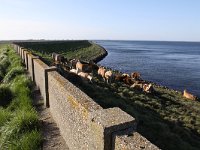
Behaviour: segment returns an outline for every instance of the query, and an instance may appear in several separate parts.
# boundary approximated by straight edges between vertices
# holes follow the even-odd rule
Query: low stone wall
[[[27,71],[28,69],[28,53],[30,53],[26,50],[24,50],[24,61]]]
[[[135,127],[135,119],[118,108],[112,108],[104,110],[103,108],[96,103],[84,93],[79,89],[77,88],[71,83],[55,71],[48,74],[49,94],[50,109],[54,118],[58,124],[59,128],[61,129],[61,133],[66,141],[68,141],[68,146],[72,149],[97,149],[101,150],[106,149],[108,150],[112,148],[112,145],[111,141],[112,137],[112,133],[128,128]]]
[[[35,83],[39,89],[42,96],[44,100],[46,100],[46,86],[45,84],[47,83],[46,79],[45,70],[49,68],[49,66],[48,66],[39,59],[33,59],[34,72],[35,76],[34,74]],[[48,102],[45,101],[46,105],[48,105],[50,105],[46,103]]]
[[[29,50],[23,49],[16,45],[12,45],[17,52],[23,59],[27,69],[30,74],[32,79],[38,87],[44,99],[44,103],[46,107],[50,107],[51,113],[60,130],[62,135],[70,149],[74,150],[78,150],[82,149],[87,150],[118,150],[125,149],[123,150],[140,149],[159,149],[139,134],[140,133],[135,132],[136,126],[136,122],[134,118],[120,109],[118,108],[114,108],[104,109],[79,89],[66,79],[57,72],[55,67],[50,67],[43,62],[37,57],[27,51]]]

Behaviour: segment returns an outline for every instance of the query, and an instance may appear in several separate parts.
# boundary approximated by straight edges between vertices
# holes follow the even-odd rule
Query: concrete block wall
[[[117,131],[123,130],[129,128],[135,127],[135,119],[120,109],[116,108],[104,109],[96,103],[89,97],[79,89],[55,71],[48,73],[49,96],[50,108],[53,118],[57,122],[63,136],[66,141],[68,141],[68,146],[72,149],[78,150],[79,149],[89,149],[108,150],[112,149],[112,134]]]
[[[36,86],[38,87],[43,98],[46,99],[46,94],[45,89],[46,91],[45,82],[45,69],[49,68],[49,66],[48,66],[39,59],[33,59],[34,72],[35,82]]]
[[[21,57],[22,57],[22,53],[23,47],[20,47],[19,50],[20,54],[19,52],[20,56]]]
[[[50,107],[50,111],[61,132],[62,135],[70,149],[76,150],[80,149],[97,150],[117,150],[122,149],[126,150],[137,149],[159,149],[139,134],[140,133],[135,132],[136,126],[136,122],[134,118],[118,108],[114,108],[104,109],[100,106],[84,93],[63,77],[57,72],[55,67],[50,67],[43,62],[36,56],[35,56],[30,53],[25,49],[23,49],[17,45],[12,45],[16,51],[23,59],[27,69],[30,74],[32,79],[39,88],[44,99],[44,103],[46,107]]]
[[[33,60],[36,59],[40,58],[39,57],[32,55],[34,54],[29,53],[27,54],[28,62],[28,71],[30,74],[31,78],[35,83],[35,75],[34,70],[35,72]]]
[[[27,50],[28,49],[23,49],[22,52],[22,56],[21,56],[24,63],[25,63],[25,53]]]
[[[46,107],[49,107],[49,101],[48,84],[48,72],[51,71],[55,71],[56,69],[56,67],[50,67],[44,63],[44,62],[39,59],[35,58],[37,59],[33,59],[34,73],[34,77],[35,83],[40,90],[42,96],[44,100],[44,103]]]
[[[26,49],[24,52],[24,61],[26,69],[28,70],[28,53],[29,53]]]
[[[70,149],[89,149],[89,147],[93,148],[94,149],[103,149],[103,143],[99,144],[96,145],[97,142],[93,143],[90,142],[89,134],[90,130],[90,114],[94,111],[98,110],[102,108],[91,100],[88,96],[78,90],[78,88],[74,88],[72,84],[65,79],[56,72],[50,72],[48,75],[49,91],[49,95],[50,109],[52,113],[53,119],[57,122],[62,135],[65,140],[68,141],[67,143]],[[79,99],[76,98],[79,97]],[[74,93],[75,95],[72,94]]]

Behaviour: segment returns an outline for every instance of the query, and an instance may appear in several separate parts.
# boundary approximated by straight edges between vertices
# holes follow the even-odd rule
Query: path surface
[[[42,148],[44,150],[69,150],[69,149],[61,135],[59,129],[56,124],[51,115],[49,108],[45,108],[43,104],[43,102],[39,92],[39,90],[35,89],[34,92],[34,98],[33,103],[39,115],[39,119],[41,123],[41,127],[43,139],[43,143]]]

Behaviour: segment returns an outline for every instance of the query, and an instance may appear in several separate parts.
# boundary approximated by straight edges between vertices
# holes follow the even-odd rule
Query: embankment
[[[90,43],[94,45],[97,47],[99,47],[101,52],[99,53],[101,54],[96,55],[95,58],[92,59],[92,61],[94,61],[96,63],[104,59],[108,54],[107,50],[103,47],[99,45],[92,42]]]
[[[106,57],[108,53],[107,52],[103,47],[90,41],[84,40],[79,41],[73,40],[75,41],[70,40],[66,41],[41,41],[29,42],[23,41],[14,43],[29,50],[34,54],[41,57],[46,64],[50,64],[52,63],[51,54],[54,52],[61,54],[66,58],[69,59],[75,59],[73,58],[79,59],[83,61],[90,62],[88,61],[92,60],[95,62],[97,62],[101,60],[105,57]]]
[[[119,150],[124,149],[128,150],[135,149],[159,149],[136,131],[137,124],[134,118],[119,108],[116,107],[112,108],[104,109],[98,104],[70,82],[59,74],[56,70],[58,70],[54,67],[50,67],[42,61],[38,57],[33,55],[26,49],[17,45],[13,45],[13,46],[17,53],[21,56],[22,60],[25,64],[26,68],[30,74],[33,80],[40,90],[41,94],[44,99],[44,103],[46,107],[50,107],[50,111],[60,130],[62,135],[70,149],[77,150],[75,149],[104,150]]]

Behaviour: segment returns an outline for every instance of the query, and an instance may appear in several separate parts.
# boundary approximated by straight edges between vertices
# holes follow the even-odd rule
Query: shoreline
[[[108,54],[107,50],[102,46],[91,41],[89,41],[91,44],[99,46],[102,50],[102,53],[93,59],[91,60],[94,61],[96,63],[97,63],[104,59]]]
[[[144,79],[145,82],[150,83],[151,83],[155,86],[162,88],[166,90],[170,90],[175,92],[178,93],[178,92],[182,93],[184,92],[180,90],[182,89],[177,89],[171,88],[167,86],[160,84],[160,83],[147,80]],[[91,43],[94,44],[95,44],[102,48],[103,52],[104,50],[103,54],[102,54],[98,56],[94,59],[91,60],[95,62],[95,63],[99,63],[101,61],[108,55],[108,51],[102,46],[93,42]],[[197,101],[199,101],[200,99],[199,95],[194,94],[192,93],[193,95],[197,97]],[[122,73],[122,72],[116,69],[114,69],[106,66],[104,67],[109,68],[113,71],[114,70],[116,70]]]

